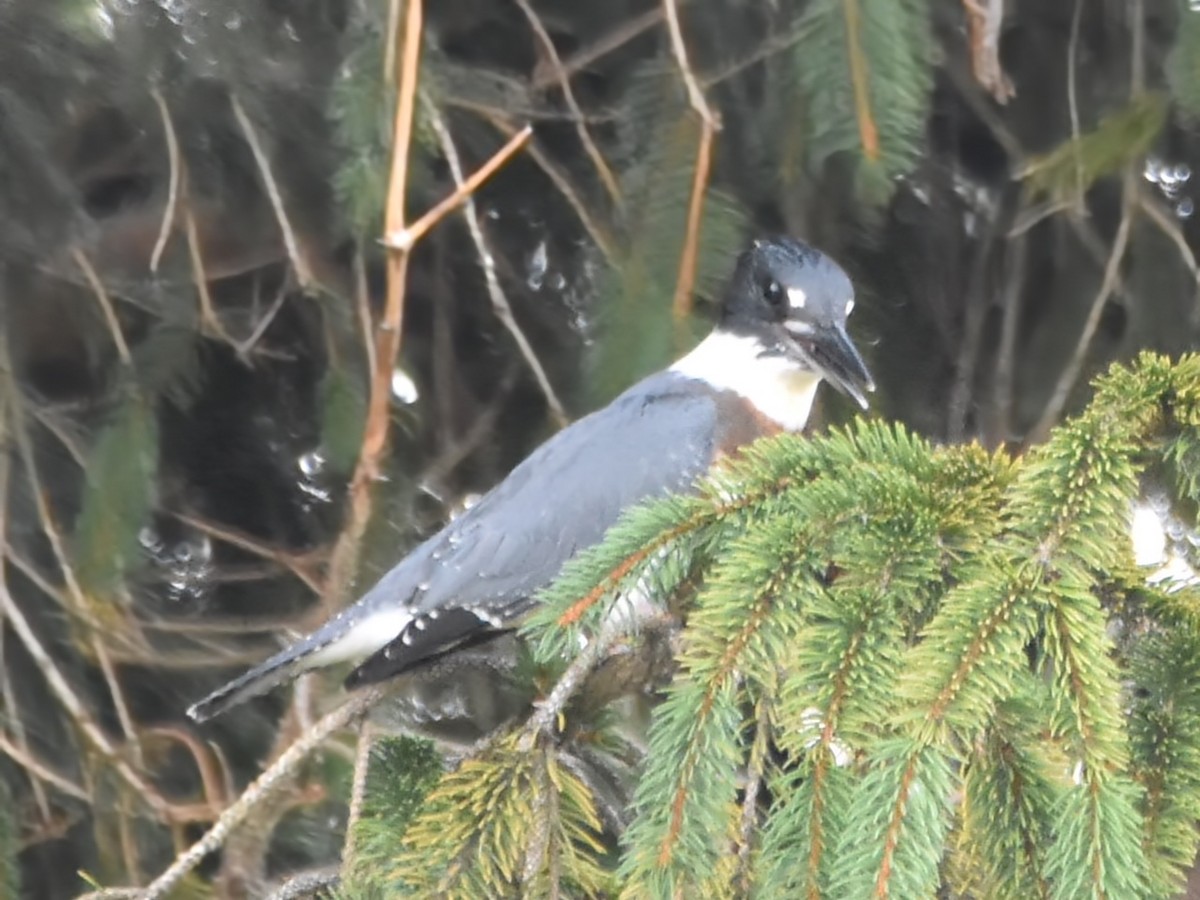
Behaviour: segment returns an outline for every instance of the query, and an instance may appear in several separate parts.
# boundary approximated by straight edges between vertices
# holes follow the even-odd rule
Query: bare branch
[[[570,179],[546,154],[542,152],[536,141],[531,141],[527,148],[530,155],[563,196],[571,207],[595,244],[607,260],[611,260],[616,256],[613,240],[604,227],[594,220],[587,206],[579,196]],[[510,137],[519,131],[494,112],[485,113],[485,117],[500,132]]]
[[[141,900],[157,900],[168,895],[182,879],[208,855],[222,846],[228,837],[280,783],[291,776],[299,765],[334,732],[346,726],[365,713],[384,694],[381,690],[373,689],[354,694],[343,704],[319,720],[307,730],[224,811],[211,828],[140,894]]]
[[[687,90],[690,105],[713,130],[720,130],[719,118],[710,110],[704,94],[690,65],[678,15],[677,0],[663,0],[665,14],[674,55]]]
[[[281,231],[286,249],[301,288],[307,291],[314,282],[313,274],[299,246],[296,235],[286,211],[280,190],[272,172],[267,154],[263,148],[253,124],[236,95],[231,93],[230,99],[234,115],[243,131],[265,185],[270,202]]]
[[[1113,292],[1118,279],[1120,265],[1128,245],[1132,219],[1135,189],[1132,174],[1126,174],[1121,219],[1105,268],[1102,284],[1094,299],[1073,353],[1062,373],[1040,418],[1030,434],[1029,442],[1038,442],[1042,441],[1058,421],[1069,397],[1080,376],[1086,356],[1100,321],[1104,308]]]
[[[471,196],[523,146],[532,134],[532,128],[527,125],[519,131],[487,162],[467,178],[456,178],[456,187],[454,191],[422,216],[412,225],[395,232],[389,232],[382,241],[385,246],[393,250],[407,251],[435,225],[458,206],[471,204]]]
[[[334,603],[349,582],[372,507],[371,484],[377,479],[381,460],[387,443],[392,374],[400,348],[409,252],[393,252],[388,255],[386,299],[384,313],[374,332],[375,362],[371,375],[364,432],[354,473],[349,486],[347,518],[332,554],[322,597],[323,610],[330,614]],[[407,186],[408,158],[412,136],[423,30],[423,0],[408,0],[407,5],[392,147],[392,162],[386,210],[385,234],[403,231],[405,226],[404,204]],[[401,40],[399,30],[388,39]]]
[[[1004,12],[1004,0],[963,0],[970,42],[972,70],[976,79],[989,93],[997,103],[1004,104],[1015,95],[1015,89],[1003,69],[999,58],[1000,38]]]
[[[168,194],[159,234],[153,250],[150,262],[150,271],[156,274],[176,217],[182,168],[178,140],[165,98],[158,88],[152,88],[150,93],[159,110],[168,150],[169,171]]]
[[[586,125],[585,117],[574,96],[568,76],[551,38],[540,19],[527,0],[516,0],[517,4],[525,15],[545,52],[568,107],[575,118],[576,131],[585,150],[592,162],[613,203],[619,207],[623,203],[617,181],[591,137]]]
[[[690,105],[700,117],[702,127],[689,203],[684,243],[672,306],[673,314],[677,322],[682,322],[691,310],[703,206],[708,182],[714,133],[721,127],[719,118],[710,108],[700,85],[690,65],[679,19],[676,0],[664,0],[664,8],[674,55],[686,88]]]
[[[487,246],[473,200],[468,192],[463,208],[469,231],[476,247],[495,314],[516,342],[521,354],[533,373],[553,416],[560,427],[567,424],[568,418],[543,368],[526,336],[516,321],[510,304],[501,287],[496,273],[494,258]],[[434,105],[426,95],[421,97],[450,167],[454,179],[461,191],[466,185],[458,153],[448,129]],[[526,139],[530,130],[526,129],[510,141],[506,149],[519,139]]]
[[[82,250],[76,247],[72,249],[72,254],[77,264],[83,272],[100,306],[122,363],[127,367],[132,366],[132,359],[128,345],[121,330],[119,322],[107,293],[95,269]]]

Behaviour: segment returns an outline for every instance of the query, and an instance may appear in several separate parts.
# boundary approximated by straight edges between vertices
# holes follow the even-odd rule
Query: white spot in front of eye
[[[848,317],[852,312],[855,306],[855,302],[852,298],[846,301],[845,311],[844,315]]]
[[[791,307],[798,310],[804,309],[807,301],[807,295],[802,289],[796,288],[789,288],[787,293]]]

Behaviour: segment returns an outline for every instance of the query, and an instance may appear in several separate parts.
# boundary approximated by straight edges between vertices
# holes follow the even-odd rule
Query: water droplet
[[[153,554],[159,553],[163,548],[163,543],[157,531],[152,527],[148,525],[140,529],[138,536],[139,543],[144,549]]]
[[[527,283],[531,290],[538,291],[543,287],[548,266],[547,242],[543,239],[538,245],[528,262],[527,271]]]
[[[1175,213],[1178,218],[1185,219],[1190,218],[1194,213],[1194,202],[1191,197],[1185,196],[1179,200],[1175,208]]]
[[[313,450],[301,455],[298,459],[298,465],[302,473],[307,477],[312,478],[319,474],[323,469],[326,461],[318,450]]]
[[[415,383],[411,377],[399,367],[393,371],[391,382],[391,390],[394,398],[401,403],[408,405],[415,403],[419,397],[419,392]]]

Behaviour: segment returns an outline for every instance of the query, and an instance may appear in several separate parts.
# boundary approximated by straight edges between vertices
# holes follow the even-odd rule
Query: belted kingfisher
[[[538,590],[549,584],[572,555],[598,542],[626,508],[652,498],[689,491],[718,462],[761,436],[804,428],[819,384],[824,379],[865,408],[874,382],[844,327],[854,304],[852,283],[842,269],[820,251],[788,237],[758,240],[739,256],[712,334],[670,368],[640,381],[606,406],[553,435],[478,502],[408,554],[356,602],[311,634],[195,703],[187,712],[198,723],[311,669],[352,661],[360,663],[345,680],[348,688],[415,671],[515,628],[530,609]]]

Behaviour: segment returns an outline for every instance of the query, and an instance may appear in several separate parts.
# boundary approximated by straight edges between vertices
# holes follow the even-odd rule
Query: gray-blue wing
[[[349,676],[349,685],[376,681],[409,668],[423,660],[512,624],[528,607],[532,594],[552,581],[567,560],[582,549],[597,543],[623,510],[643,500],[688,491],[714,459],[717,409],[714,399],[701,385],[668,372],[639,383],[606,407],[582,419],[548,440],[477,504],[414,551],[385,576],[355,605],[366,614],[391,605],[410,607],[414,618],[383,648],[370,657]]]

